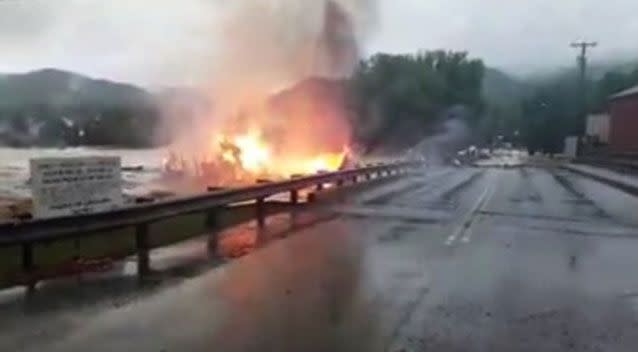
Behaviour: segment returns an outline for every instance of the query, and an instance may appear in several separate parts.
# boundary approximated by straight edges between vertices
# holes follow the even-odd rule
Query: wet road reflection
[[[0,318],[0,350],[106,351],[121,350],[154,351],[595,351],[634,351],[638,341],[638,317],[635,306],[638,277],[630,270],[638,265],[638,229],[613,201],[613,189],[601,203],[598,199],[605,186],[590,187],[589,181],[563,171],[529,168],[504,170],[446,169],[429,171],[351,198],[348,202],[310,214],[298,214],[293,227],[290,214],[272,217],[263,230],[251,222],[223,232],[213,256],[207,251],[204,238],[154,253],[159,273],[197,257],[201,264],[197,271],[173,275],[181,279],[169,285],[165,275],[158,278],[158,287],[136,298],[122,294],[118,305],[105,298],[98,303],[25,313],[0,305],[10,318]]]

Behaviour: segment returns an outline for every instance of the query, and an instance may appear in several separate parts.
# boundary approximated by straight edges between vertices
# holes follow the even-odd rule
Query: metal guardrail
[[[216,210],[229,205],[256,200],[256,215],[259,226],[263,226],[265,216],[264,205],[265,199],[277,194],[290,193],[290,201],[295,205],[298,201],[298,190],[315,187],[319,190],[323,189],[324,184],[332,183],[339,187],[349,181],[356,184],[362,177],[368,181],[373,175],[384,176],[399,174],[423,164],[417,162],[399,162],[298,178],[281,182],[268,183],[237,189],[214,192],[193,196],[128,207],[109,212],[60,218],[33,220],[23,222],[0,224],[0,247],[22,246],[22,267],[25,274],[34,270],[33,257],[33,248],[35,244],[82,237],[89,233],[101,232],[135,226],[136,245],[138,260],[138,273],[140,278],[150,271],[149,262],[148,225],[153,222],[186,214],[206,212],[207,216],[214,217]],[[29,284],[29,289],[34,285]]]

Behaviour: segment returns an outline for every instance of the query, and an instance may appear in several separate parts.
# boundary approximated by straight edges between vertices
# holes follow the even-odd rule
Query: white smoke
[[[216,56],[212,67],[211,88],[218,104],[225,106],[237,106],[264,96],[310,76],[336,77],[349,75],[359,60],[360,41],[366,37],[376,20],[376,6],[373,0],[246,0],[230,2],[222,8],[220,17],[221,24],[215,40]]]
[[[210,142],[210,134],[241,128],[243,117],[255,120],[255,115],[263,109],[273,94],[309,77],[341,78],[349,76],[359,63],[361,43],[376,25],[376,0],[242,0],[217,4],[216,27],[210,38],[211,59],[207,67],[202,67],[199,71],[207,73],[203,90],[214,106],[213,112],[205,113],[185,131],[177,126],[173,130],[182,132],[178,148],[191,153],[205,149]],[[307,117],[296,115],[294,122],[281,117],[266,113],[258,117],[260,129],[268,131],[276,129],[276,134],[284,139],[309,140],[316,136],[309,127],[316,124],[317,119],[306,121],[305,125],[299,120]],[[346,118],[325,116],[323,125],[333,125],[335,136],[349,136]],[[300,104],[313,104],[306,100]],[[294,149],[303,149],[301,144]],[[302,97],[311,100],[315,97]],[[343,137],[341,143],[347,143]]]

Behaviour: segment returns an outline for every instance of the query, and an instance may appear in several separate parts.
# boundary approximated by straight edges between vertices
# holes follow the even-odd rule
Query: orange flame
[[[253,130],[247,133],[231,136],[221,136],[216,139],[216,151],[222,160],[238,167],[243,171],[254,176],[269,176],[286,178],[296,174],[307,174],[335,171],[339,169],[343,162],[346,152],[332,153],[324,153],[315,156],[301,157],[291,157],[283,153],[274,153],[273,148],[262,136],[258,131]]]
[[[229,138],[225,137],[221,138],[223,151],[220,157],[229,162],[238,165],[246,171],[253,173],[260,173],[266,171],[271,157],[271,152],[269,147],[258,132],[253,131],[248,133]]]
[[[208,184],[225,186],[252,183],[257,178],[267,178],[272,180],[288,178],[294,175],[306,175],[339,170],[349,153],[347,149],[350,139],[349,112],[346,102],[346,94],[342,85],[332,81],[308,80],[273,96],[246,98],[239,108],[233,108],[234,104],[224,101],[210,117],[219,117],[213,122],[213,118],[201,120],[200,124],[185,137],[182,149],[186,154],[185,158],[175,158],[167,163],[166,169],[184,170],[183,159],[187,160],[187,173],[198,176]]]

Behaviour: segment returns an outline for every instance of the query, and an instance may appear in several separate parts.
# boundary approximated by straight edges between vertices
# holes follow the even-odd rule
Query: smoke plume
[[[334,81],[349,76],[358,64],[362,42],[374,27],[376,20],[376,5],[374,0],[245,0],[230,1],[223,5],[218,16],[219,22],[215,37],[210,39],[214,55],[211,63],[209,80],[204,89],[214,106],[212,113],[203,114],[182,139],[194,150],[201,150],[201,146],[191,147],[198,142],[210,143],[209,132],[239,133],[256,125],[281,150],[309,153],[332,152],[348,143],[349,132],[343,99],[332,99],[344,91],[314,84],[298,84],[308,78],[322,78]],[[319,141],[320,136],[329,136],[330,141]],[[303,92],[290,92],[291,87],[300,88]],[[322,143],[328,146],[329,150],[319,150]]]
[[[307,77],[316,76],[336,78],[349,75],[357,63],[360,51],[360,42],[370,30],[375,20],[375,7],[372,0],[316,0],[312,1],[290,0],[249,0],[231,2],[223,8],[216,49],[216,60],[213,64],[211,89],[217,103],[223,106],[238,106],[257,100]]]

